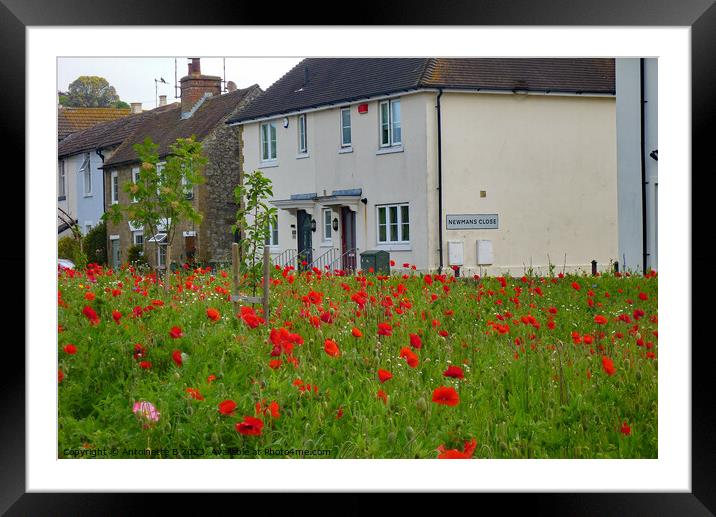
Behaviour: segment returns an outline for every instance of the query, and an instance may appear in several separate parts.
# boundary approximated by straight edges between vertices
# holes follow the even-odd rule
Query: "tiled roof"
[[[367,98],[425,88],[551,91],[549,92],[615,94],[614,59],[474,58],[310,58],[303,60],[270,87],[245,110],[228,122],[238,122],[340,103],[356,101]]]
[[[98,108],[76,107],[61,107],[58,108],[58,140],[62,140],[70,134],[86,129],[102,122],[113,120],[129,115],[132,109],[126,108]]]
[[[253,86],[216,96],[207,98],[191,117],[186,119],[181,119],[181,106],[177,106],[163,111],[153,112],[142,120],[137,127],[105,162],[103,168],[137,161],[137,155],[132,145],[143,142],[148,136],[154,143],[159,145],[158,152],[160,157],[164,157],[170,153],[170,146],[179,138],[187,138],[194,135],[198,141],[202,141],[219,123],[223,123],[226,118],[234,112],[247,95],[260,91],[258,84]]]
[[[87,129],[69,135],[58,144],[58,157],[66,156],[88,151],[119,145],[128,136],[151,114],[165,111],[177,107],[180,103],[175,103],[137,114],[131,114],[118,119],[99,123]]]

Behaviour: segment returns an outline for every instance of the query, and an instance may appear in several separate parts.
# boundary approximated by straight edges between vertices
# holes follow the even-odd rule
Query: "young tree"
[[[134,225],[147,229],[149,235],[154,236],[161,232],[167,235],[162,244],[166,245],[167,255],[165,286],[168,290],[171,261],[171,247],[177,228],[185,221],[200,224],[203,215],[197,211],[188,195],[196,185],[204,182],[201,172],[208,159],[203,155],[201,145],[193,137],[185,139],[181,138],[169,147],[171,152],[163,165],[159,163],[158,146],[147,137],[143,143],[133,145],[141,164],[140,171],[136,183],[130,181],[124,184],[123,188],[125,192],[129,193],[133,201],[126,205],[112,204],[105,217],[117,224],[125,217]]]
[[[255,292],[256,286],[262,274],[262,263],[259,259],[262,255],[264,247],[270,236],[270,223],[276,219],[277,209],[267,202],[273,195],[271,180],[263,175],[259,169],[243,176],[243,181],[235,188],[234,195],[239,208],[236,215],[236,223],[233,228],[234,232],[241,231],[241,237],[239,247],[242,273],[247,273]]]

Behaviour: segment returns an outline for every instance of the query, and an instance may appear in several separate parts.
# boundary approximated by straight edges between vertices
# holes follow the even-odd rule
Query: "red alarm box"
[[[363,114],[368,112],[368,105],[367,103],[363,103],[358,105],[358,112],[359,114]]]

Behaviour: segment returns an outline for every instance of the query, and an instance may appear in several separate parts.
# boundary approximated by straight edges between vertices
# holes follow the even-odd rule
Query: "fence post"
[[[231,289],[233,313],[235,317],[239,312],[239,303],[236,301],[239,294],[239,244],[234,242],[231,249],[232,267],[232,291]]]
[[[166,261],[165,268],[166,266],[165,275],[165,290],[167,293],[170,291],[171,275],[171,245],[167,243],[166,248]]]
[[[270,271],[270,263],[269,246],[264,244],[263,253],[263,304],[264,318],[268,324],[269,318],[269,293]]]
[[[592,260],[591,262],[592,276],[595,276],[597,273],[597,262],[596,260]]]

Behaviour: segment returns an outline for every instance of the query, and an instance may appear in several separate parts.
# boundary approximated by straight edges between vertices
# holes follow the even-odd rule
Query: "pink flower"
[[[133,412],[138,418],[147,420],[151,422],[157,422],[160,417],[160,413],[153,404],[147,401],[143,401],[139,402],[135,402],[133,406]]]

